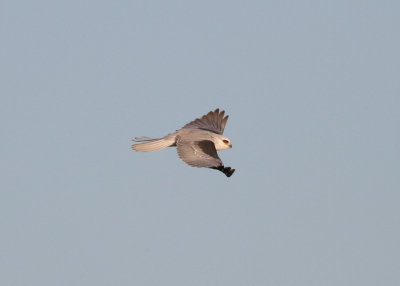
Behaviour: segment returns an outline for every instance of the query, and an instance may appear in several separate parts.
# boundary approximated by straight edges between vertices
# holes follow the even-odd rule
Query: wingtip
[[[227,177],[231,177],[235,171],[236,170],[229,167],[227,167],[224,172]]]
[[[210,168],[218,170],[220,171],[226,175],[227,177],[231,177],[235,171],[236,170],[230,167],[225,167],[222,165],[221,165],[217,167],[212,167]]]
[[[215,113],[220,115],[225,113],[225,110],[218,108],[217,108],[211,113]]]

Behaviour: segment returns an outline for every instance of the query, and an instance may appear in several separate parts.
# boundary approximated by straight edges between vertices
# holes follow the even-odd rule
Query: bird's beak
[[[232,144],[230,142],[228,146],[231,148],[232,148]]]

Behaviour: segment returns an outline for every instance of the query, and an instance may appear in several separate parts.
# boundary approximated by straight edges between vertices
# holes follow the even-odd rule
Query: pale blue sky
[[[400,36],[399,1],[11,1],[5,0],[0,6],[0,124],[1,128],[0,193],[0,285],[200,285],[400,285],[400,175]],[[180,161],[174,148],[152,153],[137,153],[130,150],[131,138],[138,136],[162,136],[217,107],[231,115],[224,134],[232,140],[234,148],[219,153],[226,165],[236,168],[236,173],[229,179],[215,170],[191,168]]]

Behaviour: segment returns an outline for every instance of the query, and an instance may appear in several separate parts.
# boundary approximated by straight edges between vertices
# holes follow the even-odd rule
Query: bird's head
[[[216,149],[217,150],[223,150],[228,148],[232,148],[231,140],[225,137],[222,136],[215,141],[217,142],[214,142]]]

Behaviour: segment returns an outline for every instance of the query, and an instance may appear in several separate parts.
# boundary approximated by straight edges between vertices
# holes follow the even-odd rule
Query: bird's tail
[[[175,142],[176,141],[168,138],[157,138],[155,139],[147,137],[141,137],[139,138],[137,137],[133,139],[133,141],[138,142],[144,142],[142,143],[132,145],[132,149],[136,151],[143,152],[148,152],[160,150],[170,146],[173,146]]]

